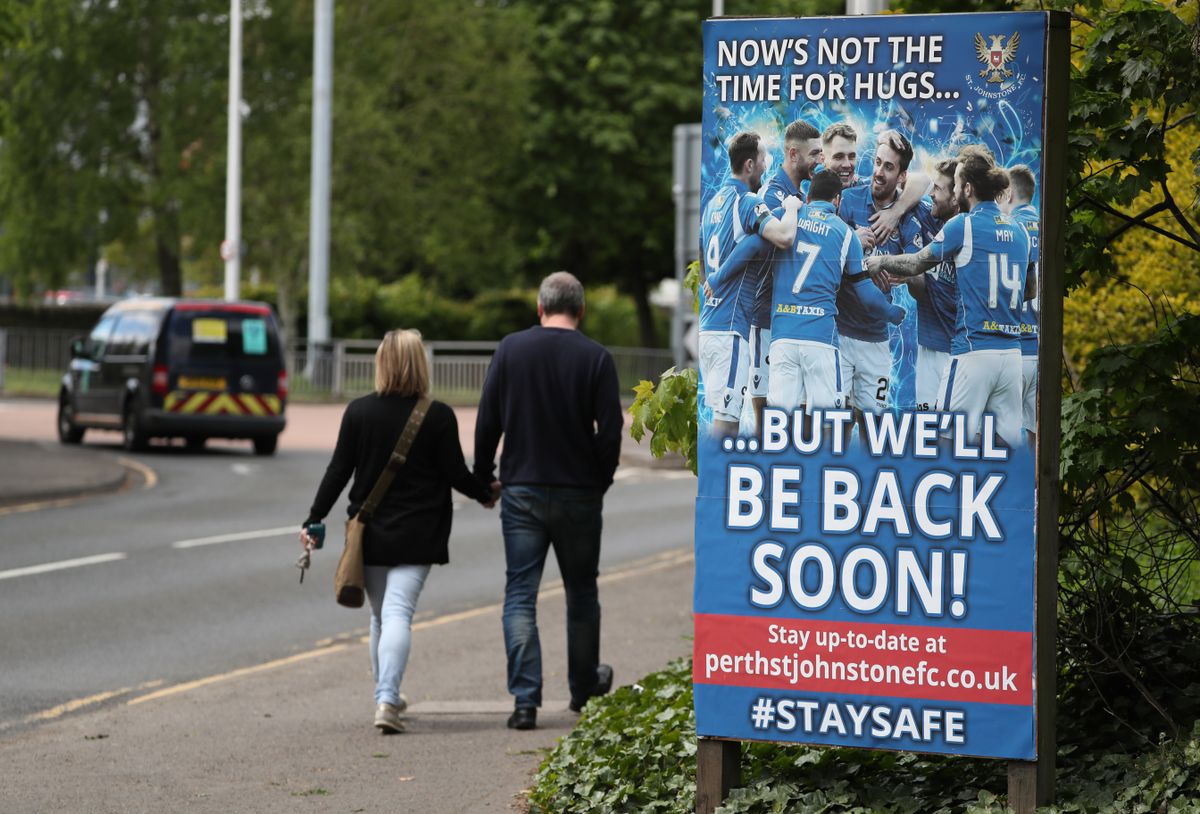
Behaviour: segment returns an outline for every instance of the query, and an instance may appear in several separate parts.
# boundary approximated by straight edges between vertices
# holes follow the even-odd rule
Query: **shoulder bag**
[[[344,549],[340,557],[335,573],[335,594],[337,603],[345,607],[358,608],[363,606],[365,597],[365,583],[363,557],[363,540],[366,523],[375,510],[390,486],[396,474],[405,463],[412,444],[431,404],[429,396],[422,396],[414,406],[387,464],[358,513],[347,521]]]

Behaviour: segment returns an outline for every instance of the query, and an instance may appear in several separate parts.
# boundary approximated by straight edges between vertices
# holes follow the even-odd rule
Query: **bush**
[[[693,714],[690,659],[681,659],[638,683],[590,703],[576,728],[557,745],[541,766],[529,799],[533,811],[569,814],[636,812],[689,814],[695,810],[695,723]],[[1001,761],[880,751],[746,743],[742,745],[743,787],[732,792],[717,814],[746,814],[844,812],[1001,814],[1005,808],[1007,763]],[[1108,731],[1106,711],[1088,703],[1086,694],[1068,693],[1061,702],[1057,805],[1041,811],[1116,814],[1120,812],[1200,812],[1200,721],[1178,739],[1163,739],[1147,745],[1139,737],[1112,740],[1107,751],[1095,750],[1089,733],[1098,726]],[[1166,643],[1172,631],[1167,626],[1155,638]],[[1184,652],[1157,654],[1166,659],[1188,657]],[[1196,660],[1181,668],[1196,676]]]

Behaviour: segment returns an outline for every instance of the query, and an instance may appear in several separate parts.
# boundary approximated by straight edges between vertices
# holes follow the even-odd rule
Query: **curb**
[[[0,507],[9,509],[26,504],[51,502],[118,491],[128,483],[130,471],[116,459],[103,452],[77,454],[73,451],[61,450],[50,452],[50,443],[6,441],[0,442],[5,451],[6,464],[11,468],[20,468],[22,463],[32,459],[41,461],[40,471],[32,473],[21,483],[0,483]],[[58,485],[46,485],[47,470],[64,481]],[[87,462],[78,477],[70,478],[71,473],[79,471],[81,462]]]

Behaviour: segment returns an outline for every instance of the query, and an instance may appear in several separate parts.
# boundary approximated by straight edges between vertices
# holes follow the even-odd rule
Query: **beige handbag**
[[[405,463],[412,444],[431,404],[430,397],[422,396],[414,406],[390,459],[358,513],[347,521],[344,549],[340,557],[335,573],[334,584],[337,603],[346,607],[359,608],[363,606],[365,598],[365,584],[363,558],[363,540],[366,523],[375,510],[390,486],[396,474]]]

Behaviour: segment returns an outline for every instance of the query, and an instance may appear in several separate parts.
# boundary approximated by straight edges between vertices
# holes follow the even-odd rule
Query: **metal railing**
[[[324,395],[337,398],[363,395],[374,388],[374,354],[378,344],[375,340],[337,340],[314,348],[302,342],[291,343],[286,351],[293,392],[299,394]],[[430,363],[431,387],[435,397],[457,401],[478,398],[497,342],[430,341],[426,343]],[[661,373],[673,363],[671,350],[621,347],[609,347],[614,359],[623,396],[628,396],[632,388],[643,379],[657,382]]]
[[[341,399],[369,393],[374,387],[374,355],[379,340],[335,340],[312,349],[304,342],[289,342],[285,349],[285,362],[290,375],[291,393],[300,397]],[[78,330],[47,328],[0,328],[0,391],[4,388],[6,368],[9,382],[19,380],[36,391],[52,389],[70,363],[70,340],[84,333]],[[429,341],[426,345],[429,356],[433,395],[444,400],[465,403],[478,399],[497,342]],[[657,382],[660,374],[673,363],[673,356],[670,350],[622,347],[609,347],[616,365],[622,396],[630,398],[632,389],[642,378]]]
[[[61,372],[65,370],[70,361],[70,342],[74,338],[87,333],[77,329],[45,328],[0,328],[6,335],[5,352],[0,358],[8,367],[26,370],[51,369]]]

